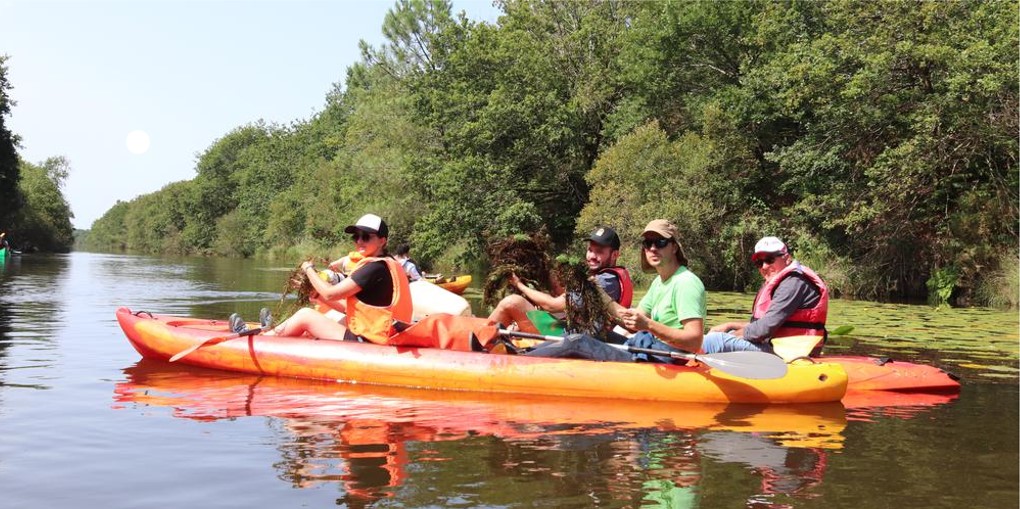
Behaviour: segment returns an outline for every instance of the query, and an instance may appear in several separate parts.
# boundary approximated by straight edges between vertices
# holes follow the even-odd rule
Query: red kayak
[[[888,358],[857,356],[829,355],[807,358],[811,350],[815,348],[818,340],[817,336],[793,336],[772,339],[772,344],[776,354],[788,362],[827,362],[840,364],[847,373],[849,378],[848,391],[957,392],[960,387],[958,377],[933,366],[892,360]]]
[[[934,366],[892,360],[885,358],[858,356],[826,356],[818,359],[823,362],[837,363],[843,367],[849,378],[848,391],[885,391],[908,392],[951,392],[958,391],[960,387],[957,377]]]

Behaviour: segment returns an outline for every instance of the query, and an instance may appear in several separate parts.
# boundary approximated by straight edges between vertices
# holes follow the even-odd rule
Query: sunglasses
[[[366,242],[370,241],[375,234],[364,232],[354,232],[352,235],[352,241],[356,242],[360,240]]]
[[[671,243],[671,239],[665,238],[659,238],[655,239],[645,239],[641,242],[644,249],[649,249],[653,246],[659,249],[663,249]]]
[[[771,264],[775,262],[778,256],[775,255],[768,255],[753,261],[756,266],[760,268],[767,264]]]

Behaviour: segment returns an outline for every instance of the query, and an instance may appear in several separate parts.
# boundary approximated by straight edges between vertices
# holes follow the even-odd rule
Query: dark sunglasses
[[[659,238],[655,239],[645,239],[642,241],[642,245],[645,249],[649,249],[653,246],[659,249],[663,249],[671,243],[671,239],[665,238]]]
[[[352,241],[356,242],[360,240],[367,242],[371,239],[374,234],[365,232],[354,232],[352,235]]]
[[[778,257],[775,255],[767,255],[767,256],[754,260],[753,262],[756,266],[760,268],[767,264],[773,264]]]

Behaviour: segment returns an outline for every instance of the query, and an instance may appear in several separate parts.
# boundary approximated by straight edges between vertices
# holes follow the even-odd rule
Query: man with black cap
[[[829,293],[826,285],[816,273],[793,258],[788,246],[776,236],[765,236],[757,242],[751,259],[758,269],[765,281],[756,296],[752,309],[752,319],[748,322],[728,322],[712,327],[702,343],[705,353],[715,353],[735,351],[756,351],[773,352],[771,340],[775,338],[795,336],[817,336],[819,340],[814,353],[819,353],[826,336],[825,330]]]
[[[618,235],[611,227],[599,227],[587,237],[586,263],[597,284],[615,301],[626,307],[630,306],[633,295],[633,285],[627,269],[617,265],[621,243]],[[507,325],[516,323],[520,331],[535,333],[540,332],[533,321],[551,313],[563,313],[567,308],[567,294],[554,296],[529,287],[512,273],[510,281],[519,291],[521,295],[509,295],[500,302],[489,316],[492,321]]]

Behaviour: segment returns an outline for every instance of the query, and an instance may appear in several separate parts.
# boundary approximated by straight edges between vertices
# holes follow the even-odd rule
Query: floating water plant
[[[555,294],[550,275],[550,258],[548,254],[550,243],[547,233],[541,232],[531,235],[519,234],[492,242],[487,248],[490,261],[493,267],[483,286],[483,303],[493,308],[508,293],[516,293],[516,289],[509,285],[511,274],[515,274],[522,282],[537,289]]]
[[[567,292],[568,299],[566,309],[567,327],[568,331],[583,333],[605,340],[607,333],[606,325],[612,323],[613,319],[612,314],[605,304],[597,285],[591,280],[587,265],[577,258],[560,255],[556,260],[553,271],[554,276]]]

